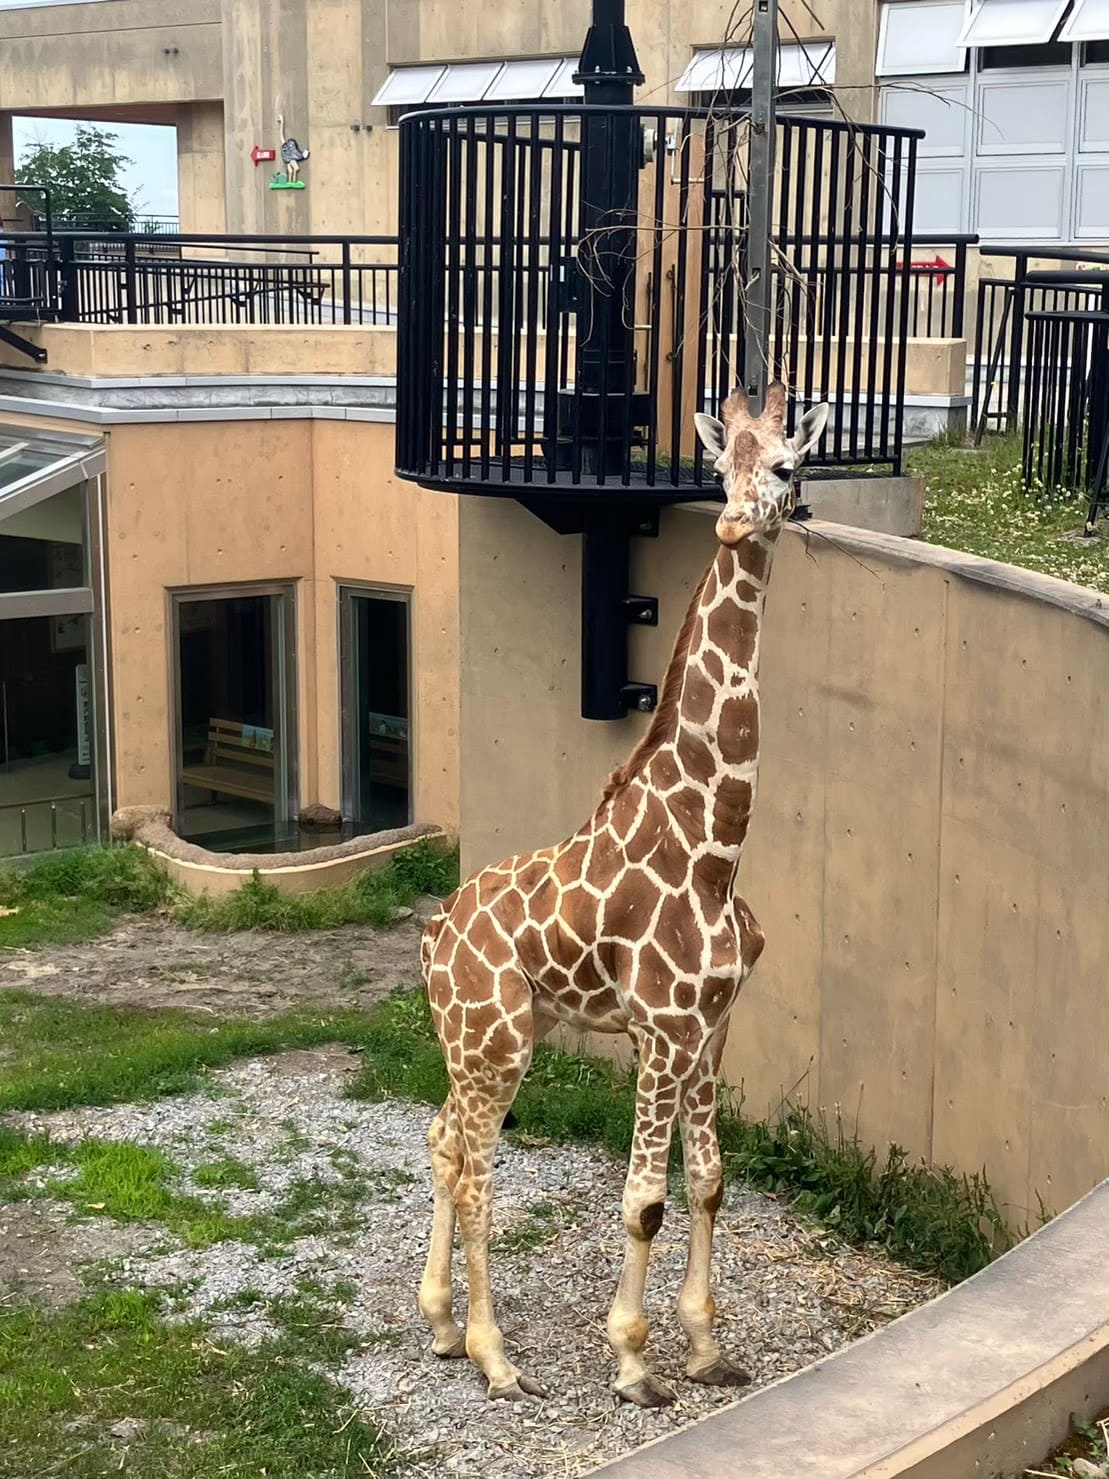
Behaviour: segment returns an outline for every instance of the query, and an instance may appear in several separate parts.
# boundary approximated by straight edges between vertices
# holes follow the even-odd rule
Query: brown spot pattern
[[[604,905],[601,926],[603,934],[637,941],[646,933],[659,897],[659,889],[644,871],[630,868],[617,885]]]
[[[757,755],[759,740],[759,709],[757,700],[751,695],[731,697],[723,704],[717,740],[725,763],[736,764],[752,761]]]
[[[701,784],[707,783],[715,773],[716,765],[708,745],[699,737],[683,728],[679,733],[676,749],[678,757],[687,776],[692,780]]]

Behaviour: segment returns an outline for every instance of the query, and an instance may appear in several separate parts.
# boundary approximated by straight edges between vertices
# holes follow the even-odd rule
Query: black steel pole
[[[634,351],[632,334],[638,185],[642,156],[642,129],[634,113],[615,111],[632,105],[635,86],[644,81],[625,20],[625,0],[593,0],[592,20],[575,78],[585,89],[582,132],[583,153],[578,258],[582,278],[576,371],[580,386],[580,418],[573,430],[582,447],[582,476],[601,485],[608,478],[620,476],[625,454],[622,436],[628,360]],[[587,718],[612,721],[626,714],[628,567],[631,525],[610,513],[602,513],[584,529],[582,555],[582,715]]]

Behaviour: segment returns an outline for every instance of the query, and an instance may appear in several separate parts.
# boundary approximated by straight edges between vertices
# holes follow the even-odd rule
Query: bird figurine
[[[286,136],[284,118],[278,113],[278,132],[281,139],[280,150],[280,157],[286,171],[288,182],[294,185],[298,180],[300,164],[310,158],[310,150],[302,149],[297,140]]]

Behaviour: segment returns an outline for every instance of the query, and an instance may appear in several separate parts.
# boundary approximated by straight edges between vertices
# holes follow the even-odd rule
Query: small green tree
[[[87,124],[78,124],[73,143],[56,147],[42,142],[30,144],[21,155],[16,172],[16,185],[41,185],[50,188],[52,212],[56,220],[84,221],[125,230],[133,227],[135,211],[121,180],[121,170],[131,162],[116,149],[118,135]],[[35,214],[43,211],[43,197],[37,192],[29,192],[21,201]]]

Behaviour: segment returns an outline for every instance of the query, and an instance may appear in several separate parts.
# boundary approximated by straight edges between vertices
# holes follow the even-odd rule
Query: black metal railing
[[[175,235],[179,233],[179,219],[176,215],[145,213],[137,213],[127,218],[107,216],[102,213],[78,212],[56,212],[53,217],[53,230],[93,234],[100,236],[112,234],[134,233],[145,237]],[[37,213],[34,217],[34,229],[39,232],[45,229],[45,217]]]
[[[987,275],[979,277],[970,373],[972,393],[971,422],[977,443],[987,432],[1014,433],[1021,423],[1023,389],[1028,363],[1029,315],[1044,313],[1078,313],[1104,310],[1108,301],[1104,284],[1093,274],[1109,270],[1109,253],[1066,248],[1025,249],[988,245],[980,247],[982,257],[1002,257],[1013,262],[1010,276]],[[1059,262],[1057,271],[1030,272],[1031,260]]]
[[[380,236],[343,237],[239,235],[149,235],[139,232],[62,232],[20,233],[0,238],[2,260],[13,281],[38,284],[43,317],[88,324],[199,325],[267,324],[395,326],[397,281],[396,238]]]
[[[714,407],[740,381],[744,359],[746,117],[695,110],[554,106],[462,109],[412,114],[401,122],[401,279],[397,463],[402,474],[432,486],[520,495],[525,490],[603,487],[615,494],[691,497],[716,482],[694,433],[693,412]],[[900,466],[907,341],[926,309],[914,304],[912,213],[917,131],[789,118],[779,120],[772,370],[792,387],[791,426],[799,405],[826,398],[834,411],[816,463]],[[587,127],[597,157],[620,162],[633,134],[636,207],[594,223],[581,183],[582,138]],[[632,326],[632,353],[616,354],[596,331],[597,303],[619,302],[618,323]],[[930,321],[960,322],[953,277]]]

